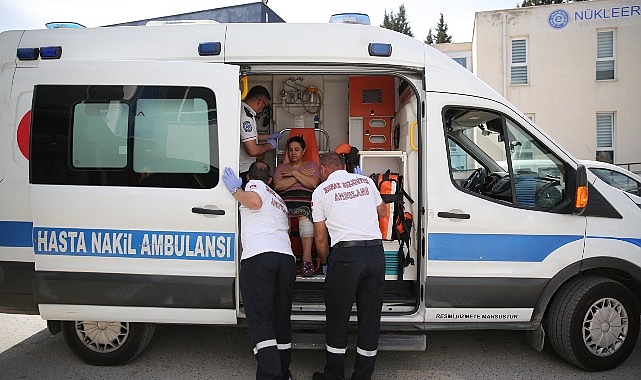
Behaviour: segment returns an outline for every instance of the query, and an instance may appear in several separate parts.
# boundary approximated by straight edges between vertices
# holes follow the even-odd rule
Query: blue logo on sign
[[[550,13],[548,20],[551,27],[559,29],[564,28],[568,24],[569,20],[569,15],[566,11],[562,9],[558,9]]]

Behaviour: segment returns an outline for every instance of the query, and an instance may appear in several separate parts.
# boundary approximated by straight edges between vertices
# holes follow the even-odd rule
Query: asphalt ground
[[[75,356],[66,345],[61,334],[52,336],[46,328],[46,323],[38,316],[0,314],[0,379],[254,379],[255,361],[252,354],[246,329],[241,327],[168,325],[159,326],[149,347],[130,363],[117,367],[98,367],[87,365]],[[427,350],[422,352],[379,352],[374,379],[595,379],[641,379],[641,345],[637,345],[632,355],[624,364],[613,370],[596,373],[588,373],[565,362],[546,346],[543,352],[536,352],[527,344],[523,331],[436,331],[427,334]],[[324,362],[324,351],[294,350],[291,371],[295,380],[310,379],[313,372],[322,369]],[[354,350],[348,350],[346,375],[350,375],[354,357]]]

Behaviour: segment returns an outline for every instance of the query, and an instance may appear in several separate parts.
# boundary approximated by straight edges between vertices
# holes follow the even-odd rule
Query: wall
[[[596,112],[615,112],[614,143],[615,163],[641,162],[641,125],[635,110],[641,102],[641,45],[638,40],[641,33],[641,0],[604,0],[476,13],[472,50],[474,65],[474,73],[503,95],[525,113],[533,116],[536,123],[564,146],[574,155],[582,159],[594,159],[596,151]],[[615,29],[615,80],[597,81],[595,77],[596,53],[596,34],[603,29]],[[529,83],[525,85],[509,85],[511,38],[524,37],[528,40],[528,61]],[[557,10],[564,10],[568,16],[567,24],[560,28],[551,27],[549,20],[550,15]]]

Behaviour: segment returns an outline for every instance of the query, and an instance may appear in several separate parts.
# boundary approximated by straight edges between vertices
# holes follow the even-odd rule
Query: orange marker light
[[[577,189],[575,203],[575,208],[580,209],[584,208],[587,206],[588,200],[588,187],[586,186],[578,186]]]

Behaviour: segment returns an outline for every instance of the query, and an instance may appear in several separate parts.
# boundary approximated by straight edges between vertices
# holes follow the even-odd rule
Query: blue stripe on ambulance
[[[429,260],[454,261],[501,261],[524,262],[541,262],[550,254],[562,246],[584,238],[580,235],[521,235],[499,234],[465,234],[443,233],[429,233],[428,238],[428,248]]]
[[[0,247],[32,247],[32,233],[33,223],[29,222],[15,221],[0,221]]]
[[[46,255],[115,257],[177,259],[227,261],[235,261],[235,233],[164,231],[125,230],[32,227],[32,222],[0,221],[0,247],[34,247],[35,254]]]

